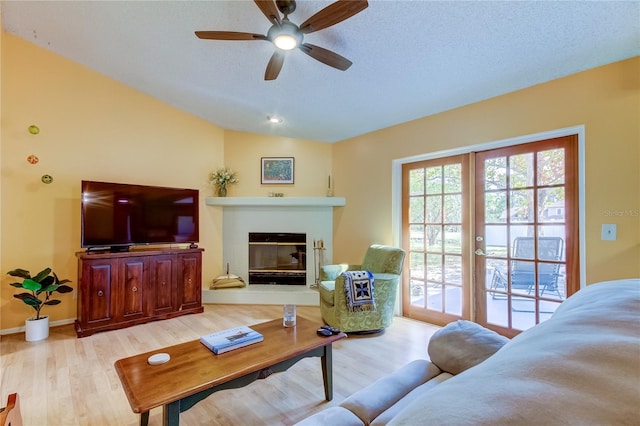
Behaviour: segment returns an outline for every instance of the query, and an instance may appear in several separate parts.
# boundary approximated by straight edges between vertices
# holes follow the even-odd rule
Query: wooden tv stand
[[[168,249],[134,250],[127,252],[78,252],[78,286],[76,332],[78,337],[85,337],[97,332],[118,329],[157,320],[171,318],[186,314],[204,312],[201,301],[202,293],[202,248],[188,249]]]

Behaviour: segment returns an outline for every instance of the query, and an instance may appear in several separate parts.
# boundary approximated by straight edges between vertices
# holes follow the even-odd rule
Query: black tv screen
[[[137,245],[183,243],[197,243],[199,239],[199,195],[198,190],[90,181],[82,181],[81,208],[81,247],[90,248],[109,247],[113,248]]]

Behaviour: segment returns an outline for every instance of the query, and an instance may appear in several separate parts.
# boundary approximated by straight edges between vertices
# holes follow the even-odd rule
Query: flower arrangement
[[[218,196],[222,197],[226,196],[227,190],[227,185],[234,184],[239,182],[236,172],[234,172],[228,168],[223,168],[209,174],[209,182],[217,187]]]

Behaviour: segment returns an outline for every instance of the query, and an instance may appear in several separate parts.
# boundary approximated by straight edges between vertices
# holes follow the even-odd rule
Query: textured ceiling
[[[447,110],[640,54],[640,1],[393,1],[369,0],[369,7],[353,17],[334,26],[305,36],[305,41],[334,51],[354,62],[346,72],[333,69],[296,50],[287,53],[282,71],[276,81],[264,81],[264,71],[275,47],[267,41],[214,41],[195,38],[195,30],[221,30],[266,34],[270,24],[253,1],[1,1],[4,30],[18,36],[217,125],[221,128],[329,142],[333,142]],[[299,1],[290,21],[298,24],[333,2],[323,0]],[[267,115],[282,115],[284,122],[276,126],[267,123]]]

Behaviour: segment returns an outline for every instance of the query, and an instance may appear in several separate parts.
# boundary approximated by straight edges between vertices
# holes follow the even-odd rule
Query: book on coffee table
[[[246,326],[242,326],[240,327],[232,328],[202,336],[199,341],[213,352],[219,354],[235,349],[263,341],[264,338],[262,334]]]

